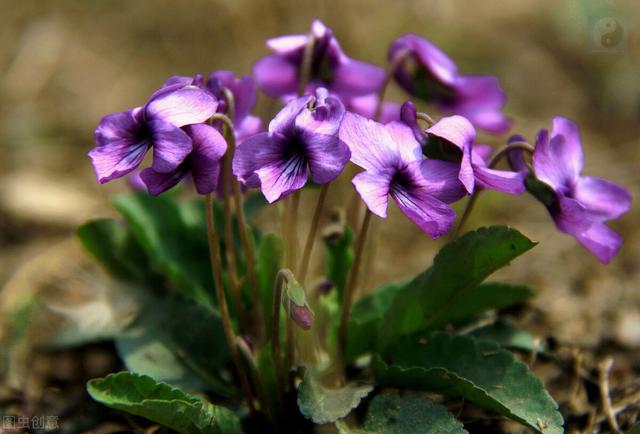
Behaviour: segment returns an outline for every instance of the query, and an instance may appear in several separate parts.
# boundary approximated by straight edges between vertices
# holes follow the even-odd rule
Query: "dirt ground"
[[[576,119],[581,128],[585,150],[585,173],[623,183],[636,197],[640,191],[640,31],[640,3],[631,1],[529,0],[508,3],[492,0],[481,2],[348,0],[284,1],[222,0],[179,2],[166,0],[110,1],[0,1],[0,246],[0,323],[15,313],[25,299],[36,296],[46,306],[52,298],[76,303],[97,297],[119,299],[121,291],[104,292],[105,278],[73,241],[75,226],[92,217],[114,215],[107,202],[110,195],[129,189],[124,181],[98,186],[85,153],[92,147],[93,130],[102,115],[138,105],[170,74],[190,75],[221,68],[249,74],[253,62],[267,51],[263,39],[282,34],[306,32],[312,18],[320,18],[333,29],[348,55],[383,65],[389,41],[405,32],[417,32],[434,41],[456,60],[462,72],[496,74],[510,99],[505,110],[515,121],[512,131],[532,140],[539,128],[549,128],[554,114]],[[549,346],[552,356],[538,356],[533,368],[546,380],[555,399],[562,404],[569,432],[608,432],[599,390],[603,377],[609,377],[613,411],[620,411],[621,430],[635,421],[640,403],[640,269],[640,230],[637,207],[611,225],[626,238],[618,257],[605,268],[569,237],[557,232],[543,207],[526,196],[514,198],[488,192],[482,196],[468,228],[490,224],[510,224],[541,244],[495,277],[503,280],[526,283],[538,293],[529,307],[509,314]],[[22,367],[12,353],[0,389],[0,409],[20,406],[59,415],[84,413],[87,418],[69,418],[78,425],[64,425],[70,431],[113,432],[139,423],[114,416],[97,428],[81,424],[92,414],[103,411],[86,402],[82,380],[120,367],[108,344],[52,353],[31,350],[60,326],[60,315],[44,307],[42,317],[27,329],[24,346],[14,351],[30,361]],[[393,209],[388,221],[376,221],[374,243],[377,265],[369,270],[364,292],[387,280],[401,278],[425,269],[442,242],[418,235],[411,223]],[[614,17],[624,31],[619,43],[607,48],[599,44],[598,24]],[[330,209],[345,209],[352,195],[348,178],[329,197]],[[304,233],[315,198],[313,192],[302,199]],[[128,312],[118,308],[101,316],[98,328]],[[273,112],[273,104],[262,96],[257,111],[265,115]],[[269,212],[261,218],[264,228],[278,228]],[[499,146],[508,135],[482,138],[483,142]],[[388,96],[401,102],[405,96],[395,88]],[[609,375],[604,375],[608,357],[614,362]],[[522,432],[522,428],[503,427],[506,432]],[[490,432],[479,424],[476,432]]]

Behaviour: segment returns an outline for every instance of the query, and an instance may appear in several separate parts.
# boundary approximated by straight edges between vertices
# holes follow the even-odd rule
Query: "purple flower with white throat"
[[[391,44],[388,55],[389,61],[395,65],[394,76],[398,84],[410,94],[429,102],[435,102],[439,109],[445,113],[462,115],[471,121],[474,126],[491,133],[500,133],[506,131],[512,122],[500,111],[506,102],[506,97],[495,77],[486,75],[460,75],[455,64],[444,52],[427,40],[415,34],[407,34],[398,38]]]
[[[314,39],[310,65],[308,89],[312,90],[318,87],[324,87],[344,100],[354,97],[378,92],[384,82],[385,74],[382,68],[360,61],[352,59],[345,55],[331,30],[318,20],[313,20],[310,35],[288,35],[269,39],[266,44],[276,53],[262,58],[254,65],[254,74],[260,88],[269,96],[289,99],[297,94],[303,72],[302,67],[305,48],[309,42],[310,37]]]
[[[227,143],[219,132],[214,128],[205,124],[197,124],[184,127],[184,131],[189,135],[193,144],[193,151],[171,172],[158,172],[151,168],[144,169],[140,175],[150,194],[157,195],[171,188],[187,176],[191,174],[197,193],[204,195],[217,190],[220,174],[221,160],[227,150]]]
[[[623,243],[622,237],[603,223],[617,218],[631,209],[631,195],[625,188],[601,178],[582,176],[583,162],[583,153],[578,126],[572,121],[562,117],[554,117],[550,136],[547,130],[541,130],[537,137],[533,157],[533,167],[536,179],[529,179],[527,183],[528,190],[534,194],[546,206],[559,230],[573,236],[602,262],[606,264],[613,258]]]
[[[351,150],[353,163],[366,170],[353,177],[353,184],[364,202],[370,211],[380,217],[386,218],[389,194],[393,198],[404,214],[425,232],[434,238],[441,236],[449,230],[455,218],[455,213],[448,204],[454,202],[464,196],[465,192],[457,178],[458,169],[455,164],[438,160],[425,160],[422,155],[422,149],[409,127],[399,122],[393,122],[383,125],[356,114],[347,113],[340,129],[340,138],[345,141]]]
[[[307,173],[310,172],[312,181],[317,184],[329,183],[340,174],[350,159],[350,151],[346,144],[338,138],[338,130],[345,113],[344,107],[339,98],[328,94],[327,89],[319,88],[315,94],[298,98],[288,103],[275,117],[270,123],[268,132],[256,134],[238,145],[233,161],[233,171],[240,181],[248,187],[260,187],[266,199],[272,203],[303,187],[307,181]]]
[[[472,124],[466,118],[457,115],[443,118],[439,121],[424,131],[418,126],[416,107],[410,102],[406,102],[401,108],[401,118],[404,123],[411,128],[417,140],[421,143],[423,152],[428,158],[445,161],[455,164],[458,168],[458,178],[469,194],[473,193],[477,186],[495,190],[510,194],[521,194],[525,191],[523,174],[519,172],[496,170],[488,167],[488,160],[491,154],[491,147],[486,145],[474,144],[476,132]]]
[[[104,183],[123,176],[134,170],[143,160],[148,150],[153,148],[152,169],[160,173],[172,172],[181,164],[193,148],[192,139],[180,128],[186,125],[201,123],[211,117],[217,108],[217,101],[211,94],[193,86],[185,86],[180,83],[170,86],[164,87],[154,93],[145,106],[122,112],[111,114],[103,117],[95,132],[96,147],[89,152],[99,183]]]

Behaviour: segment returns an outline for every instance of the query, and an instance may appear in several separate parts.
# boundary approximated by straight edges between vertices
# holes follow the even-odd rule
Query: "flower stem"
[[[287,267],[291,269],[296,269],[298,243],[297,232],[298,214],[300,198],[300,194],[299,190],[291,195],[288,199],[288,208],[287,213],[289,214],[286,220],[285,232],[287,251]]]
[[[393,78],[396,68],[410,55],[410,51],[406,50],[398,53],[392,60],[386,72],[385,78],[382,86],[378,93],[378,99],[376,107],[373,116],[373,120],[377,122],[381,118],[383,104],[387,89],[389,84]]]
[[[309,266],[310,259],[314,244],[318,228],[329,186],[329,183],[325,183],[321,188],[309,231],[307,237],[305,244],[301,265],[298,275],[299,281],[304,285]]]
[[[276,385],[279,401],[284,403],[285,387],[284,378],[286,377],[282,361],[282,357],[280,345],[280,314],[282,299],[282,289],[284,282],[293,278],[293,273],[287,269],[281,269],[278,273],[276,277],[272,310],[271,327],[271,348],[274,367]]]
[[[236,343],[240,354],[244,360],[246,365],[249,369],[250,376],[259,402],[262,413],[271,419],[271,414],[266,395],[264,385],[261,379],[259,371],[256,364],[255,358],[254,358],[250,348],[242,337],[236,336]]]
[[[525,142],[513,142],[504,146],[497,151],[490,161],[488,165],[489,168],[494,168],[510,151],[517,150],[525,151],[531,155],[534,150],[532,146]],[[474,207],[481,190],[476,188],[467,202],[467,203],[458,224],[452,234],[451,239],[456,239],[467,221]]]
[[[358,282],[359,272],[363,257],[364,249],[366,242],[367,234],[371,219],[372,214],[370,210],[366,209],[365,214],[357,240],[354,255],[354,262],[343,294],[341,318],[339,333],[339,346],[341,354],[345,354],[348,335],[348,323],[353,302],[355,290]]]
[[[223,161],[223,200],[225,241],[226,255],[228,267],[232,298],[237,312],[241,330],[246,331],[248,323],[248,318],[242,302],[241,289],[241,283],[239,279],[236,257],[233,228],[233,218],[231,204],[231,198],[233,187],[232,161],[235,144],[232,121],[226,116],[215,116],[211,118],[222,120],[225,139],[227,140],[228,148]]]
[[[231,181],[233,189],[233,195],[240,238],[243,248],[245,256],[247,269],[246,274],[248,278],[254,302],[253,322],[257,327],[258,340],[260,340],[264,337],[263,318],[263,307],[260,301],[255,264],[255,252],[253,243],[248,234],[248,228],[246,221],[244,210],[242,193],[240,184],[236,178],[231,175]],[[227,120],[222,122],[225,124],[226,138],[229,147],[227,153],[233,157],[236,147],[235,132],[232,121],[235,114],[235,102],[233,94],[229,89],[223,86],[222,90],[227,102]]]
[[[432,117],[427,114],[423,112],[419,112],[416,114],[416,118],[425,122],[428,126],[429,127],[433,126],[436,122],[434,121]]]
[[[313,59],[313,53],[316,43],[316,39],[313,33],[309,33],[308,37],[308,41],[304,48],[303,56],[300,72],[298,91],[298,96],[304,96],[306,89],[306,87],[310,80],[312,63]]]
[[[239,378],[242,391],[251,411],[255,412],[255,405],[253,399],[249,382],[245,371],[243,368],[236,343],[235,336],[231,322],[222,279],[222,263],[218,236],[215,230],[213,207],[213,195],[209,194],[205,196],[205,202],[207,226],[207,235],[209,247],[211,265],[217,302],[219,309],[224,332],[229,350],[230,357]]]

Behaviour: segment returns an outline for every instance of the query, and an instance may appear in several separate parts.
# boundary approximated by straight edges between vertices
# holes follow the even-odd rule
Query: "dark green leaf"
[[[145,254],[125,224],[111,219],[98,219],[87,222],[78,228],[77,234],[84,248],[98,260],[107,270],[111,274],[117,278],[130,281],[144,281],[149,265]]]
[[[284,245],[280,237],[275,234],[269,233],[263,236],[258,249],[256,261],[256,270],[265,320],[266,330],[270,329],[271,320],[273,309],[273,303],[275,280],[278,272],[282,266],[284,254]]]
[[[511,321],[500,319],[493,323],[473,330],[467,334],[478,340],[489,340],[495,342],[504,347],[531,352],[532,351],[543,352],[544,348],[542,344],[536,342],[530,334],[515,325]]]
[[[408,282],[397,282],[388,284],[378,288],[372,293],[366,295],[355,302],[353,306],[349,323],[349,335],[346,353],[347,361],[351,361],[361,354],[374,351],[377,338],[377,332],[380,328],[381,321],[392,303],[396,295]]]
[[[233,387],[225,383],[220,375],[228,361],[228,349],[219,313],[213,307],[199,304],[187,297],[177,295],[172,297],[154,298],[145,301],[146,306],[130,331],[116,341],[118,350],[130,371],[150,375],[157,379],[180,387],[211,390],[222,396],[227,396],[233,393]]]
[[[354,257],[353,248],[353,233],[349,227],[345,225],[343,233],[325,239],[326,250],[327,254],[327,278],[331,281],[341,294],[346,282],[347,277]]]
[[[475,288],[488,276],[534,246],[535,244],[516,230],[505,227],[489,227],[468,233],[457,240],[446,245],[435,258],[433,266],[417,277],[397,294],[392,305],[385,315],[380,331],[379,348],[383,350],[398,338],[418,331],[436,327],[452,306],[464,301],[462,297]]]
[[[479,341],[467,336],[452,336],[437,332],[425,339],[405,337],[394,344],[385,361],[377,358],[374,364],[375,374],[379,384],[395,387],[426,390],[463,398],[527,425],[546,434],[562,434],[563,421],[555,402],[545,389],[542,383],[528,368],[524,363],[518,361],[513,354],[490,341]]]
[[[319,380],[307,370],[303,379],[298,388],[298,406],[302,414],[316,423],[321,424],[333,422],[347,415],[353,408],[357,407],[361,400],[369,394],[373,389],[372,385],[349,383],[340,388],[331,388],[323,386]]]
[[[204,304],[210,304],[213,297],[213,284],[210,270],[206,232],[203,220],[194,209],[193,204],[181,206],[168,195],[153,197],[144,193],[120,196],[115,199],[115,206],[123,215],[129,224],[133,234],[149,258],[156,271],[163,274],[178,289]]]
[[[369,405],[362,429],[349,428],[344,421],[338,421],[337,425],[341,434],[463,434],[467,433],[462,424],[443,406],[434,402],[427,397],[410,394],[401,395],[393,394],[382,394],[375,397]]]
[[[192,434],[229,434],[242,432],[239,419],[236,415],[227,409],[213,405],[194,396],[189,395],[162,382],[156,382],[152,377],[126,372],[122,372],[115,374],[111,374],[104,378],[90,380],[87,384],[87,389],[92,398],[106,406],[140,416],[173,429],[181,433]]]
[[[533,293],[529,288],[523,285],[496,283],[491,282],[479,285],[479,286],[463,290],[452,305],[446,306],[438,313],[433,317],[431,328],[438,328],[449,323],[457,324],[484,312],[491,309],[499,309],[523,302],[531,297]]]

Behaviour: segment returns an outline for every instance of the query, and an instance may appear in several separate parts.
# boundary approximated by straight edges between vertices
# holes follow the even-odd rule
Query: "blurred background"
[[[417,32],[437,44],[456,61],[462,73],[496,74],[509,97],[505,111],[516,121],[511,133],[520,133],[532,141],[540,128],[550,128],[552,116],[562,115],[576,120],[581,128],[586,157],[585,173],[622,183],[638,198],[640,177],[640,1],[528,0],[507,3],[497,0],[451,2],[443,0],[326,0],[272,1],[73,0],[0,0],[0,267],[0,323],[17,307],[19,299],[55,288],[84,290],[89,283],[83,277],[89,262],[72,239],[76,226],[91,217],[115,215],[109,205],[109,196],[129,188],[124,180],[99,187],[86,154],[93,146],[93,131],[102,115],[140,105],[169,75],[191,75],[222,68],[249,75],[254,61],[268,52],[263,40],[277,35],[307,32],[312,18],[319,18],[333,29],[348,56],[385,66],[388,44],[405,32]],[[608,266],[602,266],[572,238],[556,231],[545,209],[528,196],[513,198],[490,192],[482,196],[468,228],[489,224],[510,224],[541,244],[500,274],[502,279],[528,283],[539,295],[534,300],[534,313],[523,319],[531,330],[568,342],[595,347],[605,341],[614,342],[630,355],[637,355],[640,344],[640,236],[637,207],[611,225],[626,238],[619,256]],[[387,279],[400,278],[424,269],[442,243],[421,235],[397,210],[392,210],[389,222],[377,222],[378,240],[372,244],[379,266],[371,270],[364,291]],[[348,178],[331,194],[331,208],[345,208],[351,195]],[[261,95],[256,112],[266,116],[274,112],[273,103]],[[482,141],[499,147],[508,136],[484,137]],[[303,210],[314,206],[314,192],[303,197]],[[406,96],[394,87],[387,96],[401,102]],[[266,227],[277,227],[268,214],[261,219]]]

